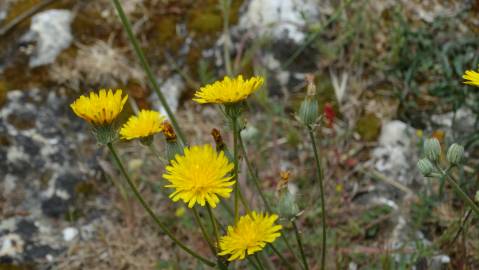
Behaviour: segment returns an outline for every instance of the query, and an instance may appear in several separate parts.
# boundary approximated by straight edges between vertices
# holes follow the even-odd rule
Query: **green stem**
[[[258,264],[260,270],[264,270],[264,268],[257,254],[255,254],[253,255],[257,263],[257,266]]]
[[[449,172],[445,171],[443,171],[443,174],[447,176],[447,178],[452,185],[454,189],[461,198],[475,213],[479,218],[479,208],[474,202],[462,189],[454,178],[454,177],[449,174]]]
[[[324,194],[323,181],[323,175],[320,158],[319,157],[317,148],[316,141],[313,130],[309,125],[308,130],[310,138],[312,143],[314,155],[316,163],[317,171],[317,180],[319,183],[320,191],[321,211],[322,233],[322,240],[321,261],[321,270],[325,269],[326,246],[326,215]]]
[[[242,139],[240,135],[239,138],[239,142],[246,164],[248,171],[259,194],[266,208],[269,213],[273,213],[272,209],[269,204],[267,199],[259,183],[260,182],[256,173],[255,173],[251,163],[250,162],[247,155],[246,148]],[[285,235],[282,232],[281,237],[282,239],[293,256],[299,261],[299,259]]]
[[[239,217],[239,191],[240,185],[239,186],[238,164],[238,139],[239,133],[238,135],[237,121],[237,117],[232,117],[231,119],[232,123],[234,147],[233,157],[234,163],[234,179],[236,179],[234,193],[235,191],[234,198],[234,221],[235,225],[238,221]]]
[[[219,239],[220,239],[219,235],[216,221],[213,213],[211,208],[209,204],[207,204],[207,208],[210,219],[211,225],[212,223],[214,233],[216,240],[216,246],[218,250],[219,248]]]
[[[295,221],[293,220],[292,219],[291,223],[294,229],[295,234],[296,238],[299,248],[301,256],[303,261],[304,267],[307,270],[309,270],[309,268],[306,257],[304,251],[304,249],[301,238],[300,233]]]
[[[214,267],[216,264],[209,260],[194,252],[175,237],[156,215],[148,204],[147,204],[131,179],[119,157],[112,143],[108,143],[107,146],[112,154],[119,168],[126,180],[129,186],[133,192],[135,196],[145,210],[160,228],[163,232],[169,236],[171,240],[179,246],[186,252],[210,267]]]
[[[223,14],[223,35],[224,39],[223,54],[225,65],[227,75],[232,76],[233,74],[231,63],[230,54],[230,47],[229,41],[230,43],[229,28],[229,23],[231,0],[222,0],[223,4],[222,8]]]
[[[167,102],[166,99],[161,91],[157,81],[146,59],[137,39],[134,34],[129,20],[124,12],[123,8],[119,0],[112,0],[115,7],[122,23],[123,27],[127,33],[128,38],[149,80],[152,87],[156,93],[170,120],[173,126],[181,141],[186,145],[186,140],[173,112]]]
[[[282,254],[273,246],[275,245],[270,244],[269,245],[272,249],[273,251],[280,259],[289,270],[293,270],[293,268],[290,263],[290,262],[286,260]]]
[[[193,213],[195,220],[196,223],[200,228],[204,237],[207,242],[210,249],[213,255],[216,256],[216,251],[214,247],[214,245],[207,232],[203,224],[202,223],[197,210],[196,211],[196,207],[191,208],[191,209]]]

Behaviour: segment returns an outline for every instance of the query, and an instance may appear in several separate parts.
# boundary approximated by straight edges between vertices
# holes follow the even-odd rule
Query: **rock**
[[[88,133],[86,125],[77,119],[70,110],[67,99],[59,96],[53,91],[43,92],[39,90],[23,91],[14,90],[7,93],[7,102],[0,110],[0,196],[5,202],[2,209],[4,213],[11,213],[8,218],[0,220],[0,256],[2,261],[10,261],[15,264],[31,263],[36,264],[53,259],[66,249],[68,241],[62,241],[66,238],[73,239],[73,233],[67,229],[68,237],[64,237],[64,228],[72,228],[65,220],[71,210],[75,210],[76,188],[79,184],[95,178],[100,170],[96,160],[97,151],[92,137]]]
[[[164,95],[168,104],[173,112],[177,110],[179,102],[181,95],[185,89],[185,83],[179,75],[174,75],[166,80],[160,87],[162,92]],[[160,111],[163,115],[167,116],[166,111],[161,104],[157,95],[154,91],[149,99],[156,109]]]
[[[36,67],[53,63],[54,61],[61,51],[69,47],[73,39],[70,26],[73,19],[73,16],[71,12],[67,10],[59,10],[51,9],[39,13],[32,17],[30,31],[21,39],[25,42],[36,42],[36,47],[35,52],[30,56],[29,67]]]
[[[253,34],[257,37],[266,35],[271,36],[276,40],[287,39],[293,40],[296,43],[300,43],[305,39],[306,35],[304,29],[307,24],[306,20],[317,15],[317,3],[311,0],[284,0],[280,1],[272,0],[252,0],[249,4],[245,13],[240,19],[239,28],[247,30],[253,30]]]
[[[416,175],[416,163],[418,158],[414,149],[411,135],[414,134],[413,129],[403,122],[395,120],[387,123],[382,126],[381,133],[379,139],[379,145],[372,151],[372,155],[374,163],[374,167],[380,172],[389,177],[406,185],[410,184]]]
[[[79,232],[78,233],[78,229],[72,227],[68,227],[63,230],[63,239],[68,242],[73,240],[74,239],[75,239]]]

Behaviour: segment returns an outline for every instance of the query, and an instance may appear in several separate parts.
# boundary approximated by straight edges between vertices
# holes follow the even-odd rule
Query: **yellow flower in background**
[[[264,83],[264,78],[257,76],[244,81],[243,76],[239,75],[239,76],[235,78],[231,78],[227,76],[221,81],[216,81],[215,83],[207,85],[199,89],[195,94],[193,100],[198,103],[204,104],[205,103],[213,103],[217,104],[234,103],[244,100],[250,95],[254,92]]]
[[[70,106],[76,115],[82,118],[92,124],[97,126],[111,124],[122,110],[124,105],[127,100],[128,96],[126,95],[122,98],[122,90],[117,89],[114,94],[111,89],[109,90],[101,89],[98,94],[91,91],[89,96],[81,96],[73,102]]]
[[[463,76],[463,79],[465,79],[464,83],[467,84],[477,86],[479,86],[479,73],[475,71],[471,70],[467,70]]]
[[[165,186],[176,190],[169,196],[174,201],[183,200],[191,208],[197,203],[203,206],[207,203],[214,209],[219,201],[219,196],[228,198],[232,191],[231,187],[235,182],[229,174],[234,166],[227,158],[223,152],[217,152],[210,144],[201,146],[185,147],[183,155],[176,155],[175,159],[171,161],[171,165],[166,167],[166,173],[162,176],[171,183]]]
[[[123,126],[120,130],[120,135],[122,139],[131,140],[137,138],[142,138],[150,136],[163,130],[163,124],[162,124],[165,119],[159,112],[150,110],[141,110],[137,116],[131,116],[128,120]]]
[[[263,249],[267,243],[272,243],[276,238],[280,236],[281,225],[276,225],[275,222],[278,218],[278,215],[259,214],[254,211],[249,214],[241,217],[235,226],[228,226],[227,235],[222,237],[219,242],[219,245],[221,252],[218,254],[222,256],[227,255],[232,255],[227,259],[230,261],[244,259],[246,255],[250,255]]]

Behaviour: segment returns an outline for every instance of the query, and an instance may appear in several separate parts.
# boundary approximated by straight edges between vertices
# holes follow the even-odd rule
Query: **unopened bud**
[[[304,124],[309,126],[315,123],[318,117],[318,105],[316,100],[312,98],[308,97],[301,103],[301,105],[298,114],[300,121]]]
[[[424,144],[424,153],[426,157],[427,158],[431,161],[436,161],[438,160],[441,153],[441,146],[439,142],[436,138],[429,138],[431,139],[427,139]]]
[[[447,160],[452,164],[456,165],[460,163],[461,163],[464,153],[464,148],[462,145],[455,143],[449,147],[447,154]]]
[[[417,162],[417,166],[422,175],[426,177],[431,176],[432,172],[434,171],[434,167],[430,160],[426,158],[422,159]]]
[[[278,212],[281,216],[288,218],[286,219],[291,219],[295,217],[299,212],[299,208],[295,197],[291,192],[287,191],[282,194],[281,194],[279,199],[277,208]]]

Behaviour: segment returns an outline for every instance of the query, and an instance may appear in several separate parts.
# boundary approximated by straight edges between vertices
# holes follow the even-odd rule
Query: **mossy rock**
[[[381,121],[375,114],[371,113],[367,113],[359,118],[356,124],[356,132],[360,135],[363,140],[368,141],[374,141],[378,138],[381,128]]]
[[[221,32],[223,28],[223,19],[219,10],[207,10],[209,11],[201,10],[195,10],[189,13],[189,18],[187,24],[189,31],[196,32],[202,34],[217,34]]]

